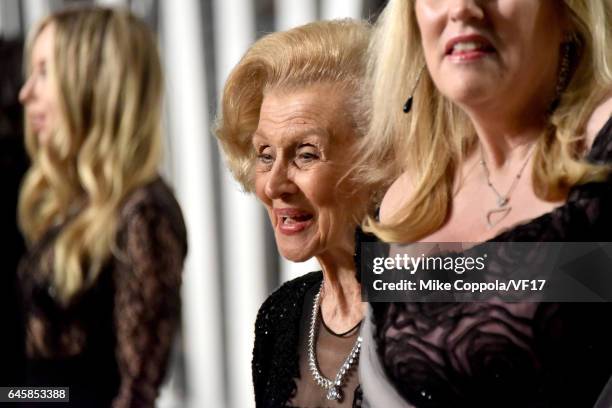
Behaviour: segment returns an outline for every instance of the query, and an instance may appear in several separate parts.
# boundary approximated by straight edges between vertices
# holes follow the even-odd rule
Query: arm
[[[285,283],[265,300],[258,313],[255,329],[255,342],[253,350],[252,371],[256,403],[256,407],[276,407],[285,406],[287,402],[294,394],[296,390],[295,378],[299,377],[299,346],[300,324],[305,292],[314,285],[320,284],[322,277],[321,272],[312,272]]]
[[[268,369],[265,358],[268,354],[267,345],[268,341],[267,336],[271,334],[268,330],[269,328],[264,316],[265,302],[260,309],[257,316],[255,326],[255,337],[252,360],[252,378],[256,401],[258,404],[261,398],[261,394],[264,388]]]
[[[117,337],[116,353],[121,380],[119,392],[113,403],[114,408],[133,407],[153,407],[157,396],[159,386],[164,377],[174,333],[180,316],[180,295],[181,273],[186,252],[186,238],[172,228],[172,220],[161,208],[146,204],[134,209],[126,219],[124,228],[120,236],[124,257],[119,262],[120,267],[115,271],[115,307],[114,314]]]

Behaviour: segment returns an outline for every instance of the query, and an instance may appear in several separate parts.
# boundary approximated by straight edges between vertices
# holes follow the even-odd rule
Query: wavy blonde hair
[[[367,22],[346,19],[314,22],[282,32],[273,33],[265,36],[252,45],[228,77],[223,92],[220,113],[217,118],[214,131],[226,156],[228,166],[235,177],[246,191],[253,191],[253,167],[255,160],[255,152],[252,146],[252,136],[258,125],[260,110],[266,89],[298,89],[315,84],[328,84],[338,90],[347,92],[346,111],[355,125],[355,130],[360,137],[364,128],[358,108],[360,95],[359,89],[365,74],[365,59],[371,30]]]
[[[161,151],[161,123],[162,73],[154,35],[144,23],[125,10],[101,8],[68,9],[45,18],[29,36],[26,68],[31,71],[29,58],[33,44],[44,27],[54,25],[54,64],[51,68],[52,78],[57,87],[61,118],[59,128],[45,145],[41,147],[36,136],[26,123],[26,147],[32,162],[20,192],[19,219],[21,228],[30,243],[36,242],[53,227],[61,225],[54,247],[52,282],[60,300],[65,303],[94,283],[111,254],[116,254],[116,233],[120,206],[127,195],[136,187],[147,183],[157,177]]]
[[[475,146],[477,139],[474,128],[466,115],[439,92],[425,69],[416,89],[411,114],[404,114],[401,109],[425,61],[414,9],[414,0],[390,0],[376,25],[371,43],[365,92],[371,108],[367,113],[369,129],[359,149],[356,178],[366,185],[388,185],[402,173],[408,171],[413,178],[415,189],[412,198],[384,225],[369,216],[364,223],[364,229],[389,242],[411,242],[430,234],[442,226],[449,213],[455,174],[466,154]],[[612,7],[609,1],[564,0],[579,58],[575,63],[573,76],[562,95],[559,105],[549,118],[549,125],[536,146],[533,171],[534,189],[538,197],[551,202],[565,198],[570,188],[576,184],[603,179],[609,171],[608,167],[589,164],[583,160],[584,142],[581,136],[590,115],[612,86],[612,55],[609,45],[612,41]]]

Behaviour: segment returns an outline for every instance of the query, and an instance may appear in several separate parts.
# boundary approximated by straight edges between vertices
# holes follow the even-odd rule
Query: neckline
[[[502,241],[506,241],[502,237],[520,228],[543,221],[551,217],[554,213],[568,204],[567,199],[565,202],[549,211],[533,218],[527,219],[505,229],[500,232],[496,235],[489,239],[475,243],[474,248],[481,244]],[[610,134],[612,135],[612,114],[603,126],[598,132],[594,139],[590,149],[585,156],[585,159],[595,160],[595,158],[591,157],[593,152],[604,142],[605,135]],[[580,185],[576,185],[571,188],[568,197],[571,195],[571,191]]]
[[[318,312],[322,327],[331,335],[338,338],[344,339],[348,339],[352,338],[357,335],[358,331],[357,329],[362,325],[363,319],[354,326],[348,330],[342,333],[338,333],[331,329],[325,322],[322,312],[321,308],[319,308]]]

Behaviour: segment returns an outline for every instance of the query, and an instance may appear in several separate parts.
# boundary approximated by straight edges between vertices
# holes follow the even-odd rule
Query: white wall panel
[[[275,6],[276,14],[275,19],[277,31],[282,31],[317,20],[316,11],[316,0],[275,0]]]
[[[49,0],[22,0],[22,6],[24,7],[24,11],[25,23],[28,28],[50,13],[52,9],[53,2]]]
[[[254,406],[254,396],[252,390],[251,363],[254,334],[253,330],[257,311],[266,293],[265,251],[262,207],[254,198],[241,192],[238,184],[234,181],[222,162],[221,165],[221,189],[223,205],[224,257],[224,272],[227,339],[229,374],[229,408],[245,408]],[[229,73],[255,38],[255,14],[252,0],[215,0],[213,4],[215,21],[215,44],[218,91],[219,96]]]
[[[103,6],[112,7],[124,7],[128,6],[128,0],[96,0],[96,4]]]
[[[322,19],[333,19],[349,17],[352,18],[361,18],[363,4],[363,0],[322,0]]]
[[[220,289],[219,285],[220,261],[217,257],[216,216],[214,212],[214,174],[208,158],[212,154],[209,141],[209,130],[208,103],[206,99],[205,66],[205,56],[203,51],[200,4],[197,0],[161,1],[161,21],[166,80],[169,121],[172,146],[176,192],[184,213],[189,233],[189,253],[184,274],[183,289],[183,327],[189,407],[224,407],[223,360]]]
[[[304,262],[298,263],[292,262],[282,258],[280,267],[281,273],[281,281],[284,282],[293,279],[306,273],[321,270],[320,264],[318,262],[314,257]]]

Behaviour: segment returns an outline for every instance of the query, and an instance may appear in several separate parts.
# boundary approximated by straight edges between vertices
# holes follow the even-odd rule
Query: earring
[[[403,106],[403,112],[408,114],[411,110],[413,101],[414,94],[419,82],[423,71],[424,71],[425,65],[423,65],[420,69],[415,82],[412,89],[409,97]]]
[[[560,60],[554,98],[549,109],[549,113],[554,112],[560,103],[562,95],[569,83],[571,78],[572,62],[572,58],[574,54],[575,43],[571,40],[562,42],[560,52]]]
[[[561,50],[561,58],[559,72],[556,88],[557,95],[560,95],[566,88],[569,82],[570,77],[571,61],[573,47],[573,43],[569,42],[566,42],[561,45],[562,52]]]

